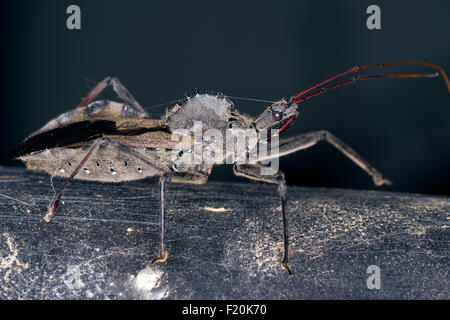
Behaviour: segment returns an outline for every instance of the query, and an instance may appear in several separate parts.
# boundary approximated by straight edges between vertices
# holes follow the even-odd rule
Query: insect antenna
[[[357,82],[357,81],[364,80],[386,78],[431,78],[438,77],[440,73],[436,72],[437,73],[429,74],[379,74],[360,76],[353,77],[326,87],[324,87],[305,96],[301,97],[295,99],[290,101],[291,104],[307,100],[315,96],[342,86]]]
[[[400,62],[393,62],[387,63],[356,66],[318,83],[298,93],[290,98],[290,104],[308,99],[301,99],[301,97],[311,91],[324,85],[325,84],[349,74],[357,72],[364,69],[375,68],[380,68],[389,66],[408,65],[419,65],[432,68],[438,70],[444,79],[450,94],[450,82],[443,68],[430,63],[417,61],[402,61]],[[381,78],[405,78],[436,77],[436,74],[395,74],[385,75],[382,74],[378,75],[374,75],[354,77],[331,86],[319,90],[309,95],[309,98],[319,94],[341,86],[361,80]]]
[[[442,76],[450,93],[450,82],[443,68],[430,63],[417,61],[403,61],[399,62],[394,62],[379,64],[375,64],[356,66],[336,75],[333,76],[310,87],[296,94],[289,99],[289,105],[309,99],[313,97],[331,90],[340,87],[363,80],[386,78],[433,78],[439,76],[439,72]],[[438,72],[431,74],[414,73],[406,74],[377,74],[357,76],[344,80],[329,86],[320,88],[325,84],[349,74],[357,72],[363,69],[376,68],[376,67],[380,68],[388,66],[396,66],[399,65],[420,65],[438,70]],[[278,135],[285,131],[295,120],[295,116],[291,116],[279,127],[276,135]],[[275,136],[273,135],[266,140],[269,141]],[[319,88],[318,90],[311,92],[313,90]]]

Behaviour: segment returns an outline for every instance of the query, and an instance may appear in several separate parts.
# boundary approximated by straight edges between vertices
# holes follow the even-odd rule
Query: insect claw
[[[45,220],[43,221],[50,222],[54,213],[56,208],[53,205],[49,210],[47,214],[46,214],[43,219]]]
[[[43,217],[44,221],[49,222],[50,222],[54,214],[59,203],[59,199],[56,199],[49,208],[47,214]]]
[[[282,269],[283,269],[287,271],[289,276],[293,275],[292,274],[291,270],[290,269],[287,264],[288,263],[281,262],[281,265]]]
[[[166,261],[167,259],[167,252],[165,249],[164,252],[162,256],[161,257],[161,252],[158,252],[158,254],[156,258],[152,260],[151,265],[154,265],[156,263],[162,263]]]
[[[289,276],[293,274],[292,273],[288,265],[290,258],[290,256],[289,251],[286,251],[283,256],[283,257],[281,261],[281,268],[287,271]]]
[[[375,185],[378,186],[385,185],[389,186],[392,185],[392,181],[386,178],[384,178],[381,176],[375,176],[373,179]]]

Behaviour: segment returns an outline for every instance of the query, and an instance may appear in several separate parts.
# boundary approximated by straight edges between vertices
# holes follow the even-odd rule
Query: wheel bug
[[[160,220],[161,234],[159,251],[152,263],[166,261],[167,257],[164,240],[165,234],[165,182],[200,184],[206,183],[214,164],[202,162],[188,164],[180,167],[177,160],[193,152],[194,141],[187,139],[183,144],[171,139],[173,133],[180,129],[190,129],[195,121],[201,121],[209,128],[214,128],[222,131],[228,128],[242,128],[250,130],[255,133],[260,141],[269,142],[285,131],[298,118],[298,103],[336,88],[362,80],[385,78],[425,78],[437,77],[441,72],[450,93],[450,83],[443,69],[431,63],[412,61],[356,66],[316,84],[292,96],[287,100],[282,99],[272,104],[255,119],[245,116],[235,109],[232,102],[225,96],[218,95],[198,94],[177,104],[160,119],[151,119],[142,106],[116,78],[107,77],[102,81],[83,99],[78,107],[55,118],[27,138],[19,148],[11,152],[12,156],[25,162],[28,169],[45,171],[50,174],[66,178],[59,191],[54,197],[44,218],[49,223],[59,203],[64,190],[73,178],[107,182],[116,182],[142,179],[154,176],[160,176],[160,199],[161,203]],[[284,138],[279,140],[279,154],[266,156],[266,160],[275,157],[280,157],[312,146],[324,140],[334,146],[369,174],[377,187],[391,182],[345,143],[326,130],[321,130]],[[283,173],[278,171],[270,175],[261,174],[263,158],[258,158],[256,163],[234,163],[233,170],[236,175],[250,179],[277,185],[281,203],[284,248],[281,267],[291,273],[288,266],[289,258],[288,225],[286,210],[286,187]],[[359,75],[325,86],[328,83],[361,70],[400,65],[418,65],[433,68],[439,72],[431,74],[414,73],[402,74],[379,74]],[[123,102],[95,99],[107,86],[112,86],[117,95]],[[276,128],[270,136],[262,138],[261,131]],[[247,148],[243,151],[247,156],[252,148]],[[168,156],[175,153],[175,158]]]

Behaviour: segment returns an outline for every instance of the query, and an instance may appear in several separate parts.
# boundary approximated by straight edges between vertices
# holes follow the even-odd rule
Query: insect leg
[[[153,264],[157,262],[165,262],[167,258],[167,252],[165,249],[164,243],[165,231],[165,196],[164,198],[165,192],[165,183],[167,179],[167,175],[163,174],[160,178],[160,210],[161,208],[160,215],[160,224],[161,228],[160,237],[160,249],[156,258],[152,260],[151,264]]]
[[[92,145],[87,152],[80,162],[71,174],[64,182],[59,191],[53,199],[48,211],[44,218],[45,221],[48,222],[51,220],[54,213],[60,201],[62,194],[64,190],[70,182],[80,170],[91,156],[98,148],[103,139],[97,139]]]
[[[92,145],[71,174],[64,182],[62,186],[52,202],[48,212],[44,218],[45,221],[49,222],[57,208],[61,197],[64,190],[70,182],[76,175],[89,159],[91,156],[97,152],[100,145],[106,146],[107,145],[113,146],[117,151],[123,152],[129,154],[138,159],[142,161],[156,172],[163,173],[169,168],[156,160],[151,158],[146,158],[141,154],[130,148],[118,142],[108,138],[104,137],[93,141]]]
[[[138,112],[146,115],[146,112],[141,105],[131,94],[125,86],[120,82],[118,78],[114,77],[110,80],[110,83],[113,87],[114,90],[120,98]]]
[[[156,160],[144,155],[129,147],[128,146],[116,141],[111,138],[105,137],[101,139],[101,140],[113,147],[118,151],[132,156],[138,159],[150,167],[156,172],[160,175],[160,197],[161,209],[160,214],[161,238],[160,249],[156,258],[152,260],[151,264],[158,262],[162,262],[166,261],[167,257],[167,252],[165,249],[164,241],[165,237],[165,185],[166,181],[169,181],[170,176],[166,172],[169,170],[168,167],[160,163]]]
[[[160,201],[161,205],[160,220],[161,231],[160,238],[160,249],[157,256],[151,263],[152,264],[159,262],[165,262],[167,258],[167,251],[164,244],[165,234],[165,183],[168,181],[178,183],[202,184],[206,183],[209,174],[204,174],[196,172],[176,172],[178,173],[162,174],[160,180]]]
[[[291,137],[280,139],[278,156],[282,156],[290,154],[300,150],[308,148],[313,146],[319,142],[325,140],[339,150],[365,171],[371,176],[375,185],[380,186],[384,184],[388,185],[392,184],[391,181],[383,177],[381,173],[374,167],[364,159],[354,150],[345,143],[329,132],[325,130],[318,130],[320,131],[311,132]],[[260,161],[266,159],[259,159]]]
[[[86,108],[90,102],[91,102],[108,86],[111,79],[110,77],[107,77],[100,82],[99,82],[81,102],[77,108]]]
[[[202,173],[194,171],[195,172],[179,172],[171,173],[170,176],[170,182],[176,183],[195,184],[205,184],[207,181],[209,177],[210,170],[209,169],[206,173]]]
[[[289,260],[289,254],[288,223],[285,207],[286,207],[286,186],[283,172],[279,172],[272,176],[268,175],[263,175],[261,170],[265,167],[260,164],[235,164],[233,168],[234,173],[238,176],[241,176],[250,179],[278,185],[278,192],[280,196],[281,200],[281,204],[283,225],[283,235],[284,249],[283,256],[281,261],[281,265],[283,269],[287,270],[288,274],[292,274],[288,266]]]
[[[83,99],[78,108],[86,108],[89,104],[91,102],[105,89],[109,86],[112,86],[117,95],[125,102],[131,107],[139,113],[147,116],[147,114],[139,102],[135,99],[124,85],[120,82],[118,78],[114,77],[107,77],[98,83],[94,89],[92,89],[90,93]]]

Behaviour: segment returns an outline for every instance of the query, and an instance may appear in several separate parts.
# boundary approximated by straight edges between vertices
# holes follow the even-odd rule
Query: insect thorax
[[[175,105],[167,114],[163,122],[173,134],[194,136],[194,143],[191,148],[181,150],[173,162],[172,168],[176,171],[207,171],[211,163],[210,161],[205,161],[205,151],[215,156],[219,149],[220,154],[223,154],[223,162],[220,161],[220,157],[216,159],[220,162],[214,162],[218,164],[227,162],[228,153],[226,153],[228,140],[231,131],[236,130],[248,131],[256,137],[256,130],[253,125],[252,119],[240,114],[234,107],[232,102],[225,97],[206,94],[198,94],[193,97],[188,97],[185,102]],[[233,152],[235,157],[246,157],[248,149]],[[217,149],[217,133],[221,136],[222,147]],[[200,130],[200,140],[198,139]],[[200,150],[197,148],[201,144]]]
[[[218,95],[200,94],[196,94],[195,96],[187,98],[184,103],[176,104],[167,114],[163,121],[172,132],[178,129],[189,129],[193,127],[196,122],[201,122],[203,130],[216,129],[225,132],[226,129],[234,127],[247,128],[251,127],[250,120],[240,114],[235,110],[232,102],[226,98]]]

